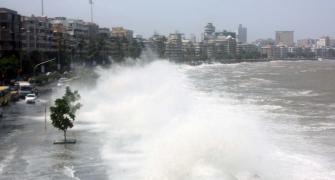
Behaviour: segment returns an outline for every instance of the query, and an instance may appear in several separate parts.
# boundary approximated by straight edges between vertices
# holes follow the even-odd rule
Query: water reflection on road
[[[37,104],[25,104],[23,100],[4,108],[4,116],[0,121],[0,180],[15,179],[107,179],[104,165],[99,158],[100,142],[93,138],[97,136],[89,132],[84,133],[78,130],[69,130],[69,137],[77,138],[78,141],[76,145],[53,145],[53,141],[62,138],[62,133],[51,127],[49,117],[47,123],[47,128],[45,131],[44,117],[45,103],[50,101],[50,94],[41,95]]]

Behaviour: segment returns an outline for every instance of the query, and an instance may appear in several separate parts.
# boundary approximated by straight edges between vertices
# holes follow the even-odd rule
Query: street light
[[[50,106],[50,102],[47,100],[40,99],[39,102],[41,102],[44,106],[44,128],[46,132],[47,129],[47,107]]]
[[[56,60],[56,58],[54,58],[49,60],[48,60],[40,63],[34,66],[33,70],[33,74],[35,78],[35,72],[37,67],[41,65],[45,64],[52,61]]]

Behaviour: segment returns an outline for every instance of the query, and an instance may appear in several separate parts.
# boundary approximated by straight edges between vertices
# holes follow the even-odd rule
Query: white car
[[[70,80],[67,78],[60,78],[58,81],[57,86],[64,86],[66,83],[67,82]]]
[[[28,103],[36,103],[37,96],[35,95],[37,94],[28,94],[25,98],[25,102]]]

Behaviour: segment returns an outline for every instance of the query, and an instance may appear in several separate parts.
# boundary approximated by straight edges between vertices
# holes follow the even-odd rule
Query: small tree
[[[60,130],[64,131],[64,142],[66,142],[67,141],[66,136],[67,129],[73,127],[73,121],[74,123],[76,117],[75,114],[78,109],[80,109],[81,105],[81,104],[77,102],[80,98],[78,91],[76,91],[72,92],[70,88],[68,86],[66,89],[65,95],[61,98],[55,100],[55,106],[50,107],[52,125]]]

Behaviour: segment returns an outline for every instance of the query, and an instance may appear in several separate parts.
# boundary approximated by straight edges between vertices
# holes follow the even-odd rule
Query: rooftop
[[[17,11],[16,11],[9,9],[0,7],[0,13],[10,13],[17,14]]]

